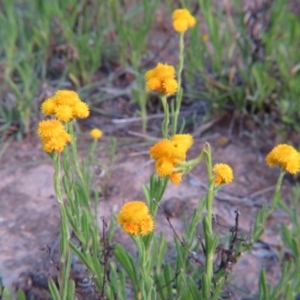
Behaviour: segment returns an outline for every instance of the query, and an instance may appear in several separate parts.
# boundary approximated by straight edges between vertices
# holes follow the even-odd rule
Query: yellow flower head
[[[55,113],[56,103],[53,97],[51,98],[49,98],[44,101],[41,106],[41,110],[44,115],[51,115]]]
[[[171,141],[167,139],[163,139],[156,143],[155,145],[150,148],[150,156],[151,158],[156,160],[162,157],[171,157],[171,154],[173,150],[173,146]]]
[[[89,115],[89,108],[87,104],[81,101],[77,103],[76,103],[74,107],[73,108],[73,114],[74,118],[87,118]]]
[[[55,99],[57,105],[66,105],[71,107],[75,106],[78,102],[82,102],[81,101],[78,94],[76,92],[69,90],[58,90],[53,98]]]
[[[37,132],[41,139],[43,147],[43,150],[48,153],[51,153],[55,151],[60,152],[58,153],[62,152],[66,144],[71,141],[71,137],[66,131],[63,125],[60,121],[53,119],[49,120],[41,121],[38,126]]]
[[[150,233],[154,230],[154,223],[152,217],[150,215],[146,215],[141,221],[139,226],[140,228],[140,232],[142,236],[148,235]]]
[[[180,184],[182,180],[182,174],[178,172],[174,172],[170,175],[170,179],[173,184],[176,185]]]
[[[177,90],[178,86],[177,82],[175,79],[175,68],[172,66],[166,64],[158,63],[158,64],[154,69],[150,70],[145,74],[146,84],[146,91],[156,91],[164,95],[170,95],[174,94]]]
[[[192,135],[188,134],[177,134],[173,136],[171,140],[173,146],[178,149],[178,153],[180,153],[184,152],[184,154],[186,153],[188,149],[192,146],[193,142],[193,139]]]
[[[166,177],[170,177],[173,184],[179,184],[181,181],[182,174],[178,172],[174,172],[175,167],[186,159],[186,153],[193,143],[193,137],[189,134],[176,134],[170,139],[164,139],[158,142],[150,148],[150,157],[155,160],[155,166],[156,172],[159,176]]]
[[[177,91],[178,85],[177,81],[175,79],[171,78],[167,79],[169,78],[165,79],[162,83],[163,91],[163,93],[167,95],[171,95],[175,93]]]
[[[227,183],[231,183],[233,179],[233,172],[230,166],[226,164],[222,164],[216,164],[213,169],[213,170],[215,174],[215,180],[214,178],[215,185],[218,185]]]
[[[57,120],[64,122],[68,122],[72,120],[73,118],[73,111],[71,107],[67,105],[57,105],[54,111],[55,112],[55,116]]]
[[[90,133],[91,137],[96,140],[100,139],[101,138],[103,134],[102,131],[97,128],[95,128],[91,130]]]
[[[86,103],[82,102],[79,97],[79,96],[76,92],[67,90],[58,90],[53,97],[49,98],[42,103],[41,109],[44,115],[54,115],[57,120],[64,122],[68,122],[76,118],[85,118],[89,116],[89,109]]]
[[[174,166],[174,164],[170,159],[166,158],[162,158],[157,160],[155,165],[156,173],[160,176],[164,177],[165,176],[171,176],[169,175],[173,172]]]
[[[152,217],[150,216],[148,208],[144,202],[140,201],[133,201],[125,204],[122,208],[118,215],[118,222],[122,227],[124,231],[135,236],[139,234],[143,236],[147,235],[154,230],[154,223]]]
[[[293,147],[289,145],[285,144],[278,144],[266,157],[266,163],[271,167],[277,166],[281,167],[284,171],[294,174],[298,172],[300,168],[300,153]]]
[[[53,119],[49,120],[45,120],[40,122],[38,126],[37,132],[40,137],[43,138],[48,138],[56,136],[59,136],[60,133],[65,130],[63,125],[60,121]]]
[[[47,139],[42,139],[43,150],[48,153],[51,153],[55,151],[61,153],[64,149],[67,143],[71,141],[71,136],[66,132],[62,132],[60,136]]]
[[[176,31],[180,33],[185,32],[187,29],[192,27],[195,26],[196,22],[195,16],[194,18],[187,9],[178,9],[174,11],[172,16],[173,20],[173,27],[175,30]]]
[[[154,71],[154,76],[151,77],[156,77],[160,79],[162,81],[168,79],[174,78],[175,76],[175,69],[173,66],[166,64],[158,63],[155,69],[153,69]]]

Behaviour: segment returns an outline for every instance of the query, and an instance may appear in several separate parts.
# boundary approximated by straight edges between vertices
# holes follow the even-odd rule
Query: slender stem
[[[277,181],[275,189],[273,198],[273,202],[269,210],[263,215],[261,225],[263,226],[266,221],[273,212],[279,203],[280,201],[281,196],[280,191],[284,175],[285,175],[285,173],[282,169],[281,172]]]
[[[67,262],[70,257],[69,258],[70,253],[69,248],[69,241],[70,235],[68,225],[68,221],[65,209],[64,204],[60,204],[60,214],[61,218],[60,235],[61,236],[60,241],[60,255],[61,255],[60,259],[59,276],[59,280],[61,299],[68,299],[65,297],[67,297],[66,293],[67,293],[69,277],[70,269]]]
[[[285,171],[281,170],[281,172],[277,181],[274,193],[273,202],[271,208],[269,212],[269,215],[273,212],[277,205],[279,204],[281,196],[280,191],[284,175],[285,175]]]
[[[61,204],[63,204],[63,200],[62,193],[60,186],[61,171],[60,160],[60,156],[56,151],[53,155],[53,160],[55,169],[54,180],[54,187],[58,203]]]
[[[98,140],[96,139],[94,139],[91,145],[89,150],[89,154],[88,167],[91,167],[93,160],[95,150],[98,144]]]
[[[71,136],[71,145],[73,160],[73,162],[75,166],[76,172],[82,184],[85,198],[83,199],[87,209],[88,209],[91,214],[92,212],[90,201],[90,196],[88,184],[86,179],[84,176],[79,164],[79,161],[77,151],[77,147],[76,136],[75,136],[72,122],[70,122],[66,125],[68,126],[68,130]]]
[[[205,234],[206,238],[206,273],[209,284],[211,283],[213,275],[213,262],[214,250],[212,246],[213,239],[212,224],[212,212],[214,192],[214,181],[212,169],[212,165],[211,150],[209,145],[207,144],[208,149],[204,150],[206,154],[206,158],[208,178],[208,187],[206,199],[206,204],[207,214],[206,218],[207,222],[206,223],[207,225]]]
[[[206,204],[207,212],[207,216],[209,223],[209,227],[211,233],[212,231],[212,204],[214,193],[214,183],[212,171],[212,167],[211,154],[210,152],[206,152],[207,154],[207,163],[208,179],[208,183],[207,200]]]
[[[177,131],[179,112],[180,112],[182,97],[182,89],[181,84],[182,78],[182,74],[184,62],[184,32],[180,33],[179,46],[179,62],[177,76],[178,88],[176,98],[176,105],[174,114],[172,120],[172,135],[175,135]]]
[[[144,83],[143,80],[141,80],[140,76],[137,76],[137,78],[138,90],[133,94],[138,102],[140,111],[142,127],[142,133],[146,135],[147,121],[147,106],[146,108],[147,102],[147,98],[145,92],[143,88]],[[132,62],[133,70],[137,73],[135,74],[139,74],[140,58],[138,51],[133,51],[131,56],[132,58]]]
[[[68,295],[67,296],[69,278],[70,268],[70,258],[71,260],[70,253],[68,243],[69,243],[70,235],[68,225],[68,221],[63,200],[63,195],[62,190],[60,185],[61,173],[61,165],[60,160],[61,156],[57,153],[54,153],[52,157],[53,159],[55,169],[54,180],[54,186],[57,199],[59,205],[61,221],[60,228],[60,252],[61,258],[60,256],[59,274],[58,278],[59,284],[60,296],[62,300],[67,299]]]
[[[162,125],[162,129],[163,137],[167,139],[168,138],[168,134],[169,116],[169,107],[167,102],[167,98],[166,95],[161,95],[161,98],[164,111],[164,119]]]
[[[71,141],[71,145],[73,157],[73,161],[76,169],[76,171],[82,183],[85,183],[82,172],[81,171],[78,160],[77,149],[77,145],[76,138],[74,134],[73,124],[71,122],[67,124],[68,126],[68,130],[72,138]]]
[[[285,174],[285,173],[282,169],[281,172],[277,181],[274,193],[273,200],[272,204],[269,210],[264,210],[257,212],[256,217],[258,221],[255,226],[252,235],[252,239],[255,243],[258,240],[263,233],[264,227],[264,225],[266,221],[280,203],[281,202],[280,198],[281,198],[280,190],[282,183],[283,178]]]
[[[205,152],[203,150],[198,157],[194,159],[190,160],[186,162],[187,161],[180,162],[174,169],[175,173],[177,171],[183,173],[183,174],[187,174],[189,172],[202,161],[203,157]]]
[[[285,174],[285,173],[282,169],[281,172],[277,181],[274,193],[272,206],[271,206],[269,210],[264,216],[262,220],[262,224],[264,224],[269,217],[273,212],[279,203],[280,201],[281,196],[280,191],[282,183],[283,178]]]
[[[141,236],[139,235],[136,237],[134,237],[138,250],[139,260],[138,258],[139,263],[140,279],[139,277],[140,282],[140,286],[144,289],[140,291],[141,293],[142,298],[140,299],[151,299],[150,297],[151,291],[148,289],[149,285],[150,275],[149,277],[150,271],[150,267],[149,269],[150,264],[149,247],[146,249]]]
[[[94,181],[94,178],[91,172],[90,171],[91,170],[94,159],[94,156],[95,150],[98,144],[98,139],[94,139],[89,149],[88,158],[87,166],[87,170],[90,170],[88,171],[90,172],[86,174],[87,178],[86,179],[88,183],[89,186],[91,186],[92,182],[93,179]],[[96,201],[95,204],[95,216],[94,214],[95,218],[97,214],[96,211],[97,211],[96,206]]]

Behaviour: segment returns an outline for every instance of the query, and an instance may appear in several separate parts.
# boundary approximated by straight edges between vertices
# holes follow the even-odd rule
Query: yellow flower
[[[60,121],[54,119],[50,119],[52,120],[41,121],[38,126],[37,132],[40,137],[42,142],[43,150],[48,153],[51,153],[55,151],[60,152],[58,153],[62,152],[66,144],[71,141],[71,137],[66,131],[63,125]]]
[[[168,79],[169,78],[165,79],[162,83],[163,91],[163,93],[167,95],[171,95],[175,93],[177,91],[178,85],[177,81],[174,79],[172,78]]]
[[[160,79],[161,81],[165,79],[170,79],[175,77],[175,69],[173,66],[166,64],[158,63],[155,69],[154,70],[154,76],[151,77],[156,77]]]
[[[177,90],[178,86],[177,82],[175,79],[175,68],[172,66],[166,64],[158,63],[158,64],[154,69],[150,70],[145,74],[146,84],[146,91],[156,91],[164,95],[170,95],[174,94]]]
[[[96,140],[97,140],[102,137],[103,134],[102,131],[96,128],[95,128],[91,130],[90,133],[91,137]]]
[[[149,78],[149,79],[146,83],[146,91],[157,91],[161,93],[163,93],[162,85],[160,79],[155,77],[153,78]]]
[[[63,131],[65,130],[63,125],[60,121],[53,119],[49,120],[46,120],[42,121],[39,123],[37,132],[40,137],[43,138],[48,138],[52,137],[57,136]]]
[[[76,118],[85,118],[89,116],[89,109],[88,105],[80,100],[79,96],[76,92],[67,90],[58,90],[53,97],[49,98],[42,103],[41,109],[44,115],[53,115],[60,121],[64,122],[68,122]]]
[[[53,98],[55,99],[57,105],[65,105],[73,107],[74,106],[79,102],[81,102],[81,101],[78,94],[76,92],[69,90],[58,90]]]
[[[173,149],[173,146],[170,140],[166,139],[163,139],[158,142],[153,146],[150,149],[150,157],[156,160],[162,157],[170,157]]]
[[[231,183],[233,179],[233,172],[230,166],[226,164],[222,164],[216,164],[213,169],[214,173],[215,173],[215,177],[214,181],[216,185],[218,185],[226,183]]]
[[[154,230],[154,223],[152,217],[148,214],[142,219],[139,226],[140,228],[140,232],[142,236],[148,235],[150,233]]]
[[[159,176],[166,177],[170,177],[173,184],[180,184],[182,175],[180,172],[174,172],[174,170],[180,163],[185,161],[186,157],[186,153],[193,143],[193,137],[189,134],[176,134],[170,139],[164,139],[158,142],[150,148],[150,157],[155,160],[155,166],[156,172]]]
[[[172,161],[166,158],[162,158],[157,160],[155,165],[156,173],[160,176],[168,176],[173,172],[174,164]]]
[[[278,144],[266,157],[266,163],[271,167],[273,167],[277,165],[283,169],[283,170],[288,172],[292,174],[294,174],[298,172],[300,168],[300,153],[293,147],[289,145],[285,144]]]
[[[170,179],[173,184],[176,185],[180,184],[180,183],[182,180],[182,174],[178,172],[174,172],[170,175]]]
[[[57,120],[64,122],[68,122],[72,120],[73,118],[73,111],[71,107],[67,105],[57,105],[55,109],[55,116]]]
[[[42,139],[43,150],[48,153],[51,153],[55,151],[59,152],[59,153],[63,151],[65,146],[66,146],[67,142],[70,142],[71,140],[71,136],[66,132],[62,132],[60,136],[47,139]]]
[[[187,9],[178,9],[173,12],[173,17],[172,15],[173,21],[173,27],[175,30],[176,31],[181,33],[186,31],[187,29],[192,27],[195,26],[196,22],[195,16],[194,18]]]
[[[73,114],[74,118],[87,118],[89,115],[89,108],[87,104],[81,101],[77,103],[76,103],[74,107],[73,108]]]
[[[49,98],[44,101],[41,106],[41,110],[44,115],[51,115],[55,113],[56,103],[54,99],[52,98],[54,97],[50,98]]]
[[[173,136],[171,140],[174,147],[178,149],[178,153],[184,152],[185,153],[186,153],[188,149],[192,146],[193,142],[193,138],[192,135],[188,134],[177,134]]]
[[[192,145],[193,143],[193,137],[189,134],[176,134],[171,138],[172,150],[172,154],[171,156],[175,164],[186,159],[186,153]]]
[[[147,235],[154,230],[154,223],[152,218],[149,213],[148,208],[144,202],[140,201],[133,201],[125,204],[122,208],[118,215],[118,222],[122,227],[124,231],[135,236],[139,234],[143,236]]]

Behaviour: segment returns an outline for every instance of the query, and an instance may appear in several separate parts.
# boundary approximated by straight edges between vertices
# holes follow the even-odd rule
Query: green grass
[[[101,102],[109,99],[109,95],[97,90],[98,85],[104,87],[113,85],[114,70],[110,71],[106,79],[100,78],[97,74],[108,62],[112,62],[121,69],[128,69],[134,79],[131,91],[131,101],[137,103],[138,110],[134,112],[142,116],[142,131],[146,131],[146,122],[148,98],[144,91],[144,75],[146,68],[144,63],[152,59],[153,50],[149,44],[149,36],[154,37],[162,29],[156,25],[156,11],[163,9],[166,27],[170,29],[166,36],[171,35],[176,36],[171,27],[171,13],[175,7],[173,1],[120,1],[54,0],[50,1],[2,0],[0,12],[0,133],[4,139],[13,134],[19,138],[31,131],[30,126],[44,97],[41,91],[43,85],[47,87],[48,94],[62,88],[77,89],[93,109]],[[300,55],[299,51],[300,31],[299,16],[287,8],[287,0],[274,0],[271,6],[262,10],[262,19],[256,23],[262,27],[258,34],[259,43],[253,33],[253,19],[257,11],[248,12],[248,22],[245,22],[245,12],[239,0],[229,1],[231,6],[227,10],[216,4],[217,1],[190,0],[181,1],[181,5],[190,9],[200,22],[187,33],[186,38],[189,42],[186,54],[185,74],[186,86],[185,96],[189,102],[204,100],[209,102],[215,114],[230,107],[241,115],[253,115],[260,111],[268,114],[299,131],[300,107],[299,95],[300,91]],[[208,42],[203,41],[203,34],[208,34]],[[154,58],[153,64],[160,59]]]
[[[272,114],[285,123],[293,125],[299,131],[299,99],[299,87],[296,83],[300,80],[299,67],[300,56],[297,50],[299,46],[300,30],[299,17],[287,8],[288,1],[274,1],[270,7],[266,7],[259,11],[244,10],[240,1],[233,1],[229,10],[223,11],[211,2],[199,0],[200,11],[208,29],[200,29],[196,28],[192,29],[190,47],[188,55],[189,61],[188,69],[190,73],[189,78],[191,89],[195,91],[195,82],[201,82],[199,93],[213,104],[212,105],[217,111],[222,110],[230,105],[241,114],[248,114],[252,115],[258,111],[262,111]],[[207,43],[199,43],[204,32],[210,37]],[[260,27],[259,32],[255,30]]]

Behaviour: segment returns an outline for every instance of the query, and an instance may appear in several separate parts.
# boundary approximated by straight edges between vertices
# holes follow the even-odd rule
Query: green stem
[[[168,134],[169,116],[169,107],[167,102],[167,98],[166,95],[161,95],[161,98],[164,111],[164,119],[162,125],[162,130],[163,136],[166,140],[168,138]]]
[[[257,212],[256,216],[256,220],[254,230],[252,236],[253,241],[256,242],[260,237],[263,234],[265,222],[273,212],[278,205],[280,205],[281,199],[280,191],[282,183],[283,178],[285,174],[285,173],[282,169],[281,172],[277,181],[274,193],[273,200],[272,204],[269,210],[263,208],[262,210]]]
[[[71,137],[71,147],[72,151],[73,161],[76,171],[77,174],[82,184],[83,189],[84,193],[84,199],[83,199],[87,209],[88,209],[91,214],[92,212],[90,201],[90,197],[89,188],[86,178],[84,176],[79,164],[79,160],[77,152],[77,147],[76,136],[75,136],[72,122],[67,123],[68,131],[70,133]]]
[[[182,32],[181,34],[180,32],[179,49],[179,61],[177,77],[178,87],[176,98],[176,105],[172,120],[172,135],[175,135],[177,131],[179,112],[180,112],[182,97],[182,89],[181,84],[182,78],[182,74],[184,62],[184,32]]]
[[[194,159],[187,161],[188,162],[184,161],[179,163],[178,164],[174,170],[176,172],[181,172],[182,174],[186,174],[190,172],[193,168],[199,164],[202,160],[205,152],[203,150],[198,157]]]
[[[208,189],[206,199],[206,210],[207,208],[206,225],[207,225],[205,229],[206,230],[205,234],[206,238],[206,273],[208,281],[210,285],[212,280],[213,274],[213,264],[214,250],[212,246],[213,244],[212,220],[213,201],[214,193],[214,180],[212,168],[212,164],[211,151],[209,144],[207,144],[208,149],[204,150],[206,154],[206,159],[208,178]]]
[[[281,172],[277,181],[274,193],[273,200],[272,204],[269,210],[262,216],[261,225],[262,226],[264,226],[264,224],[269,217],[273,212],[280,202],[281,196],[280,191],[284,175],[285,175],[285,173],[282,169]],[[252,235],[255,236],[256,236],[256,232]],[[255,238],[256,241],[259,238]],[[260,229],[260,227],[257,228]]]
[[[65,209],[64,204],[60,204],[60,209],[61,223],[60,232],[61,236],[60,245],[60,255],[59,278],[58,280],[59,282],[61,299],[70,299],[70,295],[68,295],[68,287],[70,271],[71,263],[71,254],[69,248],[69,244],[70,234],[69,230],[68,221]]]
[[[60,228],[60,252],[61,258],[60,256],[59,274],[58,279],[59,285],[60,297],[62,300],[67,299],[72,299],[69,297],[73,295],[68,295],[69,273],[70,275],[71,258],[69,248],[69,243],[70,235],[68,225],[68,221],[63,200],[63,195],[62,190],[60,185],[61,173],[61,165],[60,160],[61,156],[55,152],[52,156],[53,161],[55,169],[54,180],[54,186],[57,199],[59,205],[61,221]]]
[[[77,150],[77,146],[76,137],[74,134],[73,124],[71,122],[67,124],[69,133],[70,133],[71,137],[71,145],[73,157],[73,161],[76,169],[76,171],[82,183],[85,183],[82,172],[81,171],[78,160]]]
[[[154,219],[155,221],[158,208],[157,204],[152,200],[155,199],[157,203],[160,203],[161,201],[168,183],[169,179],[168,177],[157,177],[156,175],[152,175],[150,179],[150,186],[149,193],[145,193],[149,207],[150,212]],[[148,249],[152,241],[152,238],[154,233],[151,233],[145,237],[144,238],[144,244],[146,249]]]
[[[77,146],[76,137],[74,133],[73,125],[71,122],[67,124],[69,132],[71,136],[71,145],[73,162],[77,174],[81,183],[83,195],[84,196],[80,197],[79,204],[80,207],[78,207],[76,213],[76,218],[74,215],[73,222],[81,229],[82,215],[82,205],[86,210],[88,215],[90,216],[88,224],[94,229],[97,230],[98,226],[97,221],[97,204],[95,201],[94,211],[93,211],[91,203],[90,191],[89,184],[89,180],[91,177],[84,173],[81,168],[79,164],[79,160],[77,152]],[[88,162],[86,167],[90,170],[91,165],[93,161],[93,155],[97,145],[98,140],[94,140],[90,150]],[[88,241],[89,237],[85,236],[85,241],[84,245],[88,246]]]
[[[98,140],[96,139],[94,139],[91,145],[89,150],[89,154],[88,167],[90,168],[92,164],[95,150],[98,144]]]
[[[139,256],[139,261],[140,279],[141,295],[142,295],[141,299],[144,300],[151,300],[152,298],[151,296],[154,289],[153,285],[154,283],[151,276],[149,275],[151,274],[150,265],[151,258],[150,257],[150,249],[149,245],[146,249],[143,239],[139,234],[137,237],[134,237],[138,250]]]
[[[55,152],[52,157],[54,164],[55,171],[54,178],[54,187],[58,203],[61,204],[63,204],[63,200],[62,193],[60,186],[61,171],[60,160],[60,155],[56,152]]]
[[[211,152],[209,151],[210,152],[206,152],[207,156],[207,164],[208,178],[208,182],[207,201],[207,206],[206,204],[207,211],[207,215],[209,223],[210,228],[210,232],[212,232],[212,204],[214,192],[214,180],[212,171],[212,167]]]
[[[279,203],[281,198],[281,196],[280,191],[284,175],[285,175],[285,171],[281,170],[281,172],[277,181],[274,193],[273,202],[269,212],[269,216],[272,213]]]

